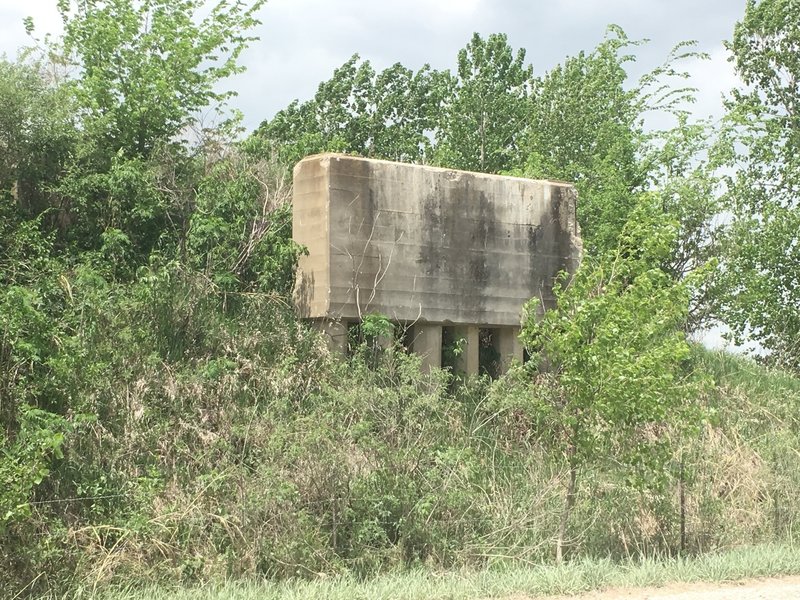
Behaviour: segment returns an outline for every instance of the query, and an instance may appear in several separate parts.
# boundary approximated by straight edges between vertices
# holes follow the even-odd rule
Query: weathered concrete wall
[[[294,169],[293,239],[307,247],[310,254],[300,260],[295,300],[302,317],[353,320],[366,313],[383,313],[395,321],[487,326],[519,326],[523,304],[532,297],[540,298],[546,307],[552,300],[553,280],[559,271],[576,269],[582,248],[575,217],[576,193],[570,184],[482,174],[328,154],[305,158]]]

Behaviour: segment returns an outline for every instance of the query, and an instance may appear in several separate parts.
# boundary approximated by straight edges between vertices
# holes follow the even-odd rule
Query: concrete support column
[[[521,329],[514,327],[503,327],[494,330],[493,335],[494,345],[499,357],[499,366],[500,374],[507,372],[510,367],[513,360],[515,359],[521,364],[523,360],[523,346],[518,337]]]
[[[429,371],[433,368],[441,368],[442,348],[442,328],[440,325],[426,324],[414,324],[412,332],[412,351],[417,354],[422,358],[422,367],[423,371]]]
[[[477,375],[479,371],[479,327],[475,326],[460,326],[454,328],[454,337],[457,341],[461,340],[460,345],[461,352],[456,358],[456,363],[455,368],[456,372],[468,376]]]
[[[332,353],[339,353],[346,356],[348,349],[348,329],[347,322],[324,319],[325,320],[314,320],[313,323],[314,328],[325,336],[329,348]]]

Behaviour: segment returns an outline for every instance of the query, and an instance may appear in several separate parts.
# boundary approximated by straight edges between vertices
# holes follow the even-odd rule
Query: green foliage
[[[676,127],[652,135],[642,152],[641,162],[647,166],[648,190],[639,194],[639,202],[646,202],[657,207],[663,216],[673,222],[676,228],[671,250],[660,262],[659,267],[675,281],[681,281],[702,270],[707,276],[694,282],[685,329],[689,332],[701,331],[718,322],[720,301],[723,295],[718,271],[721,252],[722,220],[720,215],[724,208],[720,195],[720,167],[725,154],[715,139],[715,130],[708,121],[691,122],[686,114],[678,114]]]
[[[475,33],[469,44],[459,52],[457,75],[433,70],[427,65],[415,72],[397,63],[377,74],[368,60],[360,63],[356,54],[333,73],[333,77],[320,85],[314,98],[301,104],[297,100],[259,127],[258,134],[280,144],[282,158],[291,164],[309,154],[329,151],[348,152],[370,157],[411,162],[433,162],[450,167],[496,173],[518,164],[518,142],[524,127],[532,68],[524,65],[524,50],[513,51],[504,34],[493,34],[485,40]]]
[[[114,265],[121,276],[129,275],[136,266],[146,260],[147,254],[157,246],[168,222],[168,198],[159,190],[156,175],[157,164],[137,158],[127,159],[118,156],[113,158],[106,171],[93,172],[74,167],[61,181],[58,189],[60,194],[70,199],[68,239],[78,250],[107,254],[113,252],[119,261]]]
[[[47,567],[52,588],[85,590],[138,579],[172,584],[245,577],[311,577],[349,573],[364,575],[416,565],[481,567],[508,560],[546,562],[562,499],[563,460],[556,411],[544,407],[564,389],[543,377],[535,387],[514,374],[491,385],[482,379],[451,389],[446,372],[421,373],[419,359],[393,348],[343,361],[330,357],[322,340],[297,321],[280,298],[261,294],[244,294],[235,310],[225,309],[226,297],[202,274],[175,263],[154,263],[132,283],[107,281],[89,266],[67,275],[71,301],[65,320],[71,335],[62,337],[64,352],[50,360],[61,393],[71,398],[66,428],[40,421],[42,446],[25,464],[49,470],[30,497],[29,512],[19,512],[9,524],[0,554],[2,589],[15,592]],[[607,432],[614,455],[591,455],[581,468],[582,489],[573,509],[573,527],[586,533],[574,554],[618,557],[676,551],[678,545],[675,471],[666,469],[652,486],[652,467],[666,458],[667,445],[652,438],[653,431],[694,447],[698,473],[686,492],[691,500],[688,548],[753,539],[723,510],[726,505],[759,517],[758,540],[772,539],[772,505],[759,504],[757,486],[724,487],[754,456],[743,451],[757,443],[765,457],[773,439],[790,445],[795,402],[776,412],[776,399],[798,386],[790,376],[761,391],[745,386],[738,370],[719,370],[719,413],[731,416],[703,442],[672,429],[682,410],[672,405],[657,409],[667,416],[653,424],[654,403],[684,384],[682,370],[657,380],[654,363],[672,356],[644,351],[632,367],[609,342],[601,348],[613,354],[614,373],[594,366],[592,375],[646,377],[641,387],[660,381],[667,389],[640,396],[622,390],[626,401],[635,401],[630,422]],[[782,532],[792,528],[791,478],[798,476],[775,448],[775,462],[759,463],[759,474],[777,485],[765,489],[780,499]],[[597,322],[598,336],[622,335],[634,355],[649,335],[674,341],[654,316],[645,329],[615,333]],[[661,257],[670,247],[671,230],[652,240],[645,225],[631,233],[627,249],[645,247],[646,257]],[[630,326],[633,311],[648,312],[649,304],[633,307],[647,285],[636,281],[630,300],[605,301],[625,308],[612,324]],[[617,270],[621,279],[637,276],[657,287],[667,283],[638,263]],[[603,395],[602,415],[630,414]],[[732,418],[745,390],[752,405],[739,421]],[[635,453],[640,468],[622,471],[616,462]],[[44,444],[61,432],[60,458]],[[377,315],[366,322],[385,334],[386,319]],[[684,310],[678,306],[660,314],[665,322]],[[47,582],[39,579],[31,591],[41,593]],[[608,385],[620,391],[624,384],[612,379]],[[607,517],[597,524],[598,509]]]
[[[632,86],[625,67],[637,59],[631,52],[644,42],[630,41],[619,27],[611,26],[605,39],[589,54],[581,52],[534,81],[529,121],[522,146],[525,153],[525,165],[519,172],[527,176],[560,179],[574,182],[579,192],[578,214],[586,255],[603,258],[625,241],[621,237],[631,218],[642,210],[661,213],[656,219],[672,221],[676,228],[670,251],[659,258],[656,264],[677,283],[698,269],[714,270],[720,250],[715,219],[722,209],[718,194],[719,180],[718,169],[725,151],[711,144],[713,132],[709,123],[692,121],[686,108],[693,100],[694,89],[685,85],[688,74],[679,70],[680,63],[691,58],[704,58],[687,43],[677,44],[664,64],[646,73]],[[714,317],[720,293],[717,285],[708,278],[693,287],[687,329],[696,330]],[[652,113],[674,118],[676,124],[662,131],[647,131],[644,119]]]
[[[734,91],[728,103],[727,128],[723,140],[728,143],[729,163],[735,170],[727,179],[727,205],[733,216],[726,253],[724,317],[738,339],[753,338],[771,352],[770,359],[779,365],[800,368],[800,348],[797,343],[800,332],[798,285],[800,259],[798,239],[800,216],[797,194],[800,184],[800,119],[800,26],[796,17],[799,7],[796,0],[748,1],[743,20],[736,26],[733,39],[728,45],[736,71],[747,87]]]
[[[4,107],[0,114],[0,202],[7,203],[11,197],[16,198],[20,216],[35,217],[49,206],[48,187],[55,183],[75,142],[76,134],[74,128],[72,111],[73,103],[66,88],[48,82],[39,64],[12,63],[0,58],[0,106]]]
[[[525,63],[525,52],[522,48],[515,53],[508,43],[506,34],[492,34],[486,39],[475,33],[467,46],[459,51],[457,73],[437,137],[436,161],[443,166],[482,172],[497,173],[519,165],[519,141],[524,130],[533,68]]]
[[[706,125],[691,122],[684,106],[693,101],[693,89],[682,84],[689,74],[677,70],[681,61],[704,56],[691,50],[692,43],[682,43],[675,47],[664,64],[648,72],[635,83],[630,82],[626,67],[637,60],[633,51],[644,42],[630,40],[618,26],[610,26],[604,40],[590,53],[581,52],[534,81],[531,96],[531,110],[522,145],[524,166],[521,171],[525,176],[565,180],[575,183],[579,193],[578,215],[587,254],[600,255],[613,251],[623,228],[645,192],[654,191],[662,195],[664,212],[682,226],[671,261],[676,264],[675,277],[681,276],[686,264],[707,263],[709,245],[703,243],[718,206],[714,203],[713,184],[703,158],[709,133]],[[675,126],[665,131],[645,131],[645,118],[653,113],[678,117]]]
[[[613,248],[645,182],[644,168],[638,156],[643,140],[643,134],[637,88],[629,89],[626,64],[635,59],[627,52],[638,44],[629,40],[619,28],[611,28],[604,41],[590,53],[581,52],[534,81],[531,97],[531,110],[523,144],[526,175],[575,182],[579,192],[578,216],[588,253],[605,252]]]
[[[31,511],[30,498],[34,489],[41,484],[50,472],[49,467],[53,458],[62,458],[61,449],[64,439],[65,421],[57,415],[38,409],[23,405],[17,417],[17,429],[12,436],[4,436],[0,441],[0,495],[0,536],[4,533],[9,523],[30,517]]]
[[[98,564],[96,582],[108,566],[104,559],[131,539],[148,539],[172,517],[151,520],[154,499],[166,489],[164,456],[180,463],[196,438],[184,438],[167,424],[190,424],[212,390],[242,366],[223,349],[247,328],[237,319],[266,319],[278,330],[298,330],[281,297],[291,290],[298,249],[292,242],[285,173],[263,146],[250,142],[224,153],[235,120],[203,133],[202,144],[181,138],[198,117],[199,110],[228,96],[217,92],[221,77],[238,70],[235,63],[258,5],[220,3],[199,20],[200,3],[114,2],[59,3],[66,30],[63,46],[49,45],[51,52],[62,50],[80,69],[58,86],[48,78],[59,66],[0,62],[0,246],[0,596],[34,595],[47,588],[72,589],[78,573]],[[199,403],[174,405],[169,387],[134,397],[127,393],[160,372],[181,374],[170,382]],[[252,352],[278,355],[292,342],[265,335],[258,350],[241,348],[242,356]],[[152,559],[159,552],[149,545],[132,562]],[[282,307],[271,317],[258,301]],[[173,532],[190,528],[192,513]],[[184,569],[190,573],[196,560],[186,557]]]
[[[185,133],[184,129],[195,124],[200,111],[231,96],[232,92],[217,92],[218,83],[243,69],[236,63],[241,52],[253,38],[244,33],[259,23],[253,15],[265,2],[257,0],[253,4],[220,2],[207,7],[194,0],[116,0],[76,2],[61,0],[58,5],[64,24],[63,52],[80,70],[79,81],[74,90],[81,109],[81,120],[92,144],[90,157],[101,164],[121,150],[126,158],[148,158],[163,143]]]
[[[364,336],[371,339],[383,337],[387,337],[392,338],[394,333],[394,327],[390,320],[387,316],[381,314],[373,313],[364,315],[361,324],[361,328]]]
[[[684,372],[683,364],[689,356],[689,348],[682,331],[687,315],[691,281],[676,283],[658,267],[658,262],[668,255],[675,227],[639,210],[626,228],[613,259],[605,263],[585,261],[574,278],[564,282],[564,288],[557,291],[557,306],[538,320],[531,315],[523,331],[523,338],[543,378],[554,381],[553,397],[533,407],[542,423],[543,430],[556,432],[553,439],[578,467],[600,456],[612,457],[622,463],[635,465],[653,458],[654,431],[648,431],[648,427],[661,427],[671,421],[691,423],[693,400],[700,391],[694,378]],[[528,311],[535,316],[533,303]]]
[[[290,173],[275,157],[273,152],[260,138],[252,137],[214,165],[198,184],[195,208],[189,221],[187,248],[189,263],[195,268],[203,272],[223,291],[273,291],[286,295],[292,290],[297,259],[302,249],[291,240],[291,188]]]
[[[213,107],[221,117],[224,102],[233,92],[219,92],[222,79],[241,70],[236,59],[252,39],[246,32],[259,22],[253,17],[264,1],[227,3],[205,6],[202,1],[112,0],[58,3],[64,26],[62,43],[50,45],[51,54],[60,53],[68,64],[77,67],[76,76],[68,82],[78,123],[76,145],[64,175],[56,186],[62,238],[78,252],[116,254],[116,277],[130,277],[154,249],[170,252],[183,245],[188,207],[187,191],[192,190],[197,169],[187,151],[197,137],[212,137],[199,120],[201,111]],[[216,131],[228,132],[236,128],[236,119],[223,119]]]
[[[58,370],[53,364],[61,352],[63,325],[50,318],[53,312],[63,306],[64,292],[57,277],[59,263],[51,258],[51,241],[41,235],[38,221],[19,221],[19,214],[12,209],[0,213],[0,230],[2,234],[0,245],[0,428],[0,536],[5,533],[8,526],[25,521],[31,514],[30,501],[35,491],[47,477],[53,460],[59,457],[67,423],[61,414],[64,399],[59,389]]]
[[[538,298],[531,301],[522,336],[538,370],[535,375],[546,389],[534,395],[520,407],[529,413],[544,441],[566,458],[570,474],[556,550],[560,562],[567,521],[575,501],[578,473],[596,460],[613,461],[632,485],[645,487],[662,484],[663,466],[670,460],[668,428],[690,428],[699,421],[696,400],[703,387],[695,374],[684,369],[691,350],[682,331],[688,317],[691,278],[677,283],[658,266],[669,254],[677,228],[655,211],[641,207],[634,212],[621,237],[619,246],[611,259],[592,263],[587,258],[573,279],[563,279],[564,288],[556,291],[556,307],[537,319]]]
[[[309,154],[329,151],[348,152],[370,157],[410,162],[420,162],[431,156],[430,137],[435,128],[449,79],[448,74],[435,71],[426,65],[415,73],[398,63],[377,74],[368,60],[359,63],[359,56],[355,55],[333,72],[331,80],[321,83],[313,99],[300,104],[297,100],[259,127],[258,134],[279,144],[282,159],[291,165]]]
[[[67,32],[60,50],[77,70],[67,84],[55,84],[39,64],[0,64],[0,373],[0,595],[89,594],[132,581],[203,582],[221,578],[361,576],[415,566],[475,568],[508,561],[544,562],[555,530],[566,544],[566,515],[581,534],[571,545],[576,556],[635,557],[789,537],[797,526],[797,379],[689,349],[683,332],[696,307],[704,311],[705,272],[714,265],[717,166],[737,149],[736,144],[710,146],[710,130],[681,111],[689,90],[664,84],[686,45],[631,89],[625,71],[633,43],[615,28],[594,52],[580,55],[537,80],[503,35],[475,36],[459,54],[457,74],[393,66],[380,73],[354,56],[307,103],[293,103],[247,140],[235,143],[236,118],[202,129],[198,113],[227,99],[219,83],[234,71],[261,2],[204,4],[188,0],[60,2]],[[533,362],[492,383],[486,377],[457,383],[447,371],[422,372],[419,358],[403,352],[385,315],[364,315],[357,349],[346,362],[332,357],[321,338],[295,317],[288,301],[300,249],[291,240],[289,165],[305,154],[323,149],[496,172],[514,168],[531,175],[575,179],[582,193],[581,218],[592,249],[578,274],[558,292],[558,306],[524,331]],[[733,234],[729,248],[740,248],[749,294],[791,294],[769,282],[760,251],[792,282],[793,188],[794,113],[778,106],[789,95],[754,75],[752,96],[739,95],[726,136],[746,149],[750,167],[728,187],[750,212],[736,212],[735,233],[751,223],[759,234],[780,230],[755,250]],[[739,65],[741,72],[758,73],[774,58],[792,66],[791,39],[773,27],[791,2],[751,4],[734,48],[767,31],[779,52]],[[678,116],[676,128],[644,135],[642,115],[653,108]],[[705,367],[716,379],[712,391],[697,376]],[[782,182],[776,196],[765,194],[767,180]],[[745,315],[745,304],[729,303],[733,314]],[[701,400],[709,420],[697,428]],[[791,325],[791,304],[779,314]]]
[[[466,338],[458,336],[453,328],[443,328],[442,337],[442,368],[456,374],[459,359],[463,354],[466,344]]]

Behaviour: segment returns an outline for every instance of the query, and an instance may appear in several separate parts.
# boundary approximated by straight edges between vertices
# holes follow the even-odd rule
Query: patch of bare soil
[[[698,600],[800,600],[800,577],[786,577],[773,579],[755,580],[747,580],[731,583],[676,583],[657,588],[616,588],[575,596],[553,596],[537,600]],[[535,600],[529,596],[512,596],[506,600]]]

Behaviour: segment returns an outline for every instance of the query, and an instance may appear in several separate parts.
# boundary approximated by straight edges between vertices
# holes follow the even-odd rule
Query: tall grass
[[[142,589],[121,590],[105,593],[101,597],[111,600],[259,600],[285,599],[298,600],[324,598],[331,600],[437,600],[467,600],[483,598],[573,594],[612,587],[657,587],[676,582],[726,582],[755,577],[773,577],[800,573],[800,549],[791,545],[765,545],[687,558],[652,557],[616,562],[606,559],[581,559],[558,566],[512,567],[473,572],[467,571],[440,573],[428,570],[420,570],[381,576],[364,582],[347,576],[330,579],[278,583],[247,581],[221,583],[181,590],[154,587]]]
[[[731,544],[748,539],[793,539],[800,523],[800,429],[800,378],[788,372],[763,366],[748,358],[720,352],[711,352],[698,349],[697,362],[715,378],[716,390],[709,403],[711,419],[698,449],[705,454],[697,457],[700,476],[698,497],[703,499],[711,535]],[[727,534],[719,535],[722,527],[728,528]]]
[[[542,450],[534,427],[508,398],[523,404],[531,384],[511,378],[493,383],[484,378],[457,385],[446,372],[422,373],[418,359],[399,350],[379,351],[365,347],[345,362],[329,354],[322,342],[275,296],[217,294],[207,281],[185,272],[160,272],[123,291],[79,281],[73,290],[80,333],[62,374],[74,408],[62,458],[37,492],[30,517],[7,528],[0,546],[0,596],[39,595],[58,590],[88,594],[132,582],[156,581],[195,586],[228,580],[310,580],[310,584],[230,584],[225,594],[301,594],[334,579],[348,593],[385,597],[418,579],[435,595],[454,585],[465,595],[514,565],[524,580],[530,566],[548,589],[569,591],[607,584],[602,566],[613,560],[646,568],[650,560],[771,542],[791,543],[800,521],[800,460],[800,383],[788,374],[771,372],[745,360],[699,351],[694,361],[711,372],[718,385],[705,401],[711,418],[696,437],[673,440],[675,453],[667,471],[650,487],[633,486],[613,464],[602,461],[585,473],[569,531],[567,571],[538,566],[551,562],[565,482],[565,459]],[[363,589],[355,582],[409,570],[416,575],[383,577]],[[444,571],[477,573],[486,568],[486,575],[438,575]]]

